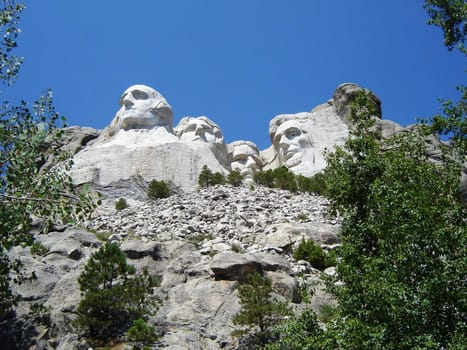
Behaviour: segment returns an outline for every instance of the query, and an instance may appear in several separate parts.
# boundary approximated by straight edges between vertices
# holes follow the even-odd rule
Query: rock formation
[[[121,106],[114,119],[95,142],[75,155],[72,176],[76,185],[87,183],[99,186],[108,186],[119,181],[137,177],[141,177],[147,182],[153,179],[165,180],[186,191],[192,190],[196,186],[198,175],[202,167],[206,165],[215,172],[227,173],[228,171],[222,164],[227,157],[227,151],[224,141],[201,142],[191,139],[179,139],[174,133],[172,125],[172,113],[170,105],[156,90],[143,85],[135,85],[126,90],[123,94],[120,101]]]
[[[228,145],[229,151],[231,171],[238,171],[245,181],[250,182],[253,180],[253,176],[255,172],[262,170],[263,165],[262,160],[260,157],[260,153],[257,147],[253,142],[249,141],[244,141],[242,140],[233,142]]]
[[[324,198],[309,194],[293,195],[286,191],[270,189],[259,186],[252,190],[245,187],[220,186],[177,195],[151,202],[133,202],[129,208],[119,211],[113,209],[114,201],[108,199],[84,229],[71,226],[60,227],[46,235],[36,235],[36,239],[49,250],[44,255],[33,255],[29,247],[17,247],[10,252],[11,257],[20,259],[26,274],[34,272],[38,279],[13,286],[14,292],[23,297],[16,310],[18,320],[27,320],[27,329],[20,323],[11,325],[11,333],[0,335],[0,341],[5,344],[20,333],[29,346],[34,345],[37,350],[53,348],[61,350],[90,348],[72,324],[80,298],[78,278],[88,258],[102,243],[93,232],[101,237],[106,233],[109,240],[118,243],[130,262],[139,272],[146,268],[151,275],[161,277],[162,281],[155,293],[164,301],[160,311],[149,320],[156,324],[162,336],[153,349],[236,349],[237,341],[230,333],[235,329],[231,319],[240,309],[236,292],[237,283],[250,271],[263,271],[272,281],[278,294],[296,308],[302,307],[298,288],[301,282],[315,288],[311,306],[318,311],[321,305],[334,302],[325,292],[319,278],[320,272],[304,261],[295,261],[291,256],[293,247],[304,238],[312,239],[326,249],[334,249],[338,242],[337,234],[339,222],[327,216],[328,201]],[[43,305],[42,317],[49,319],[42,324],[29,313],[33,304]]]
[[[232,170],[240,170],[249,182],[253,174],[260,169],[269,169],[284,165],[295,173],[310,176],[322,170],[326,165],[323,152],[343,143],[348,135],[347,109],[346,105],[351,102],[356,92],[363,89],[354,84],[343,84],[336,90],[333,99],[309,112],[279,115],[271,120],[269,129],[272,145],[269,149],[260,152],[254,144],[248,141],[235,141],[227,148],[220,127],[207,117],[184,117],[175,128],[172,127],[173,119],[171,107],[165,98],[157,91],[144,85],[135,85],[128,88],[120,97],[120,108],[109,125],[93,143],[79,151],[75,156],[72,177],[77,185],[88,183],[101,187],[138,177],[148,182],[153,179],[169,181],[174,187],[187,191],[195,189],[197,184],[197,177],[203,165],[207,165],[212,171],[226,174]],[[379,108],[380,104],[378,97],[372,95]]]

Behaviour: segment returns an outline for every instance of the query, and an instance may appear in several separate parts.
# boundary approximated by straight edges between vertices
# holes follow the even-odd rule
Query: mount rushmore
[[[251,181],[255,172],[285,166],[296,174],[311,176],[320,171],[326,166],[324,151],[331,150],[337,145],[343,145],[349,133],[349,104],[358,91],[365,90],[369,93],[378,111],[381,111],[381,102],[373,93],[354,84],[347,83],[339,85],[330,100],[308,112],[293,114],[283,114],[273,117],[269,124],[269,134],[272,144],[268,149],[261,150],[251,141],[241,140],[226,144],[221,128],[206,116],[182,118],[177,126],[173,127],[173,115],[171,106],[161,94],[152,88],[144,85],[132,85],[120,97],[120,108],[111,122],[102,132],[95,132],[92,137],[85,133],[81,137],[88,136],[85,143],[83,138],[78,142],[85,145],[74,157],[74,165],[71,173],[76,185],[90,183],[100,186],[108,186],[121,180],[139,177],[147,181],[154,179],[168,181],[177,188],[186,191],[196,188],[198,175],[205,164],[214,172],[219,172],[225,175],[234,170],[240,171],[246,181]],[[378,126],[386,136],[403,129],[399,124],[378,119]]]

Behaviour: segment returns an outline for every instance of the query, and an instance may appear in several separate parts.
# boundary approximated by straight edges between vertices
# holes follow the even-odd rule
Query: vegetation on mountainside
[[[373,128],[375,111],[366,93],[360,94],[351,106],[351,118],[354,124],[349,141],[329,155],[325,178],[333,209],[344,216],[340,234],[343,245],[338,251],[337,278],[329,281],[329,290],[337,297],[338,305],[327,318],[326,328],[317,328],[315,316],[307,311],[276,327],[277,335],[263,348],[271,349],[464,349],[467,342],[467,283],[465,279],[467,268],[467,222],[465,204],[460,197],[460,173],[466,158],[467,106],[467,89],[463,86],[458,89],[462,96],[458,102],[443,101],[442,113],[409,132],[404,132],[383,141]],[[438,25],[444,30],[446,46],[451,50],[456,47],[465,55],[466,13],[467,6],[464,1],[447,1],[427,0],[425,5],[431,18],[430,24]],[[449,144],[439,146],[442,152],[441,161],[434,163],[426,158],[426,137],[433,134],[449,137]]]
[[[240,186],[241,185],[243,181],[243,177],[240,172],[241,171],[236,170],[232,170],[227,176],[226,182],[230,185],[236,187]]]
[[[287,167],[283,166],[278,168],[264,171],[260,171],[254,174],[254,181],[258,184],[272,188],[277,188],[287,190],[295,193],[302,192],[314,193],[319,195],[326,196],[327,194],[325,178],[323,173],[319,173],[311,177],[306,177],[302,175],[295,175],[293,172],[289,171]]]
[[[321,270],[331,266],[335,266],[336,262],[335,251],[327,253],[317,244],[312,240],[305,240],[303,239],[296,248],[293,253],[293,257],[297,260],[304,260],[310,263],[312,267]]]
[[[16,245],[31,245],[34,239],[30,233],[31,219],[33,215],[44,220],[43,230],[48,231],[54,222],[75,222],[81,220],[93,206],[91,199],[87,192],[77,193],[67,172],[71,163],[58,147],[65,119],[56,113],[52,101],[50,92],[47,92],[30,107],[24,100],[17,106],[13,106],[5,100],[0,107],[0,319],[6,314],[15,302],[15,297],[11,294],[9,273],[12,268],[19,267],[19,263],[10,261],[7,256],[7,251]],[[7,86],[12,85],[19,72],[23,59],[12,54],[12,50],[18,46],[16,40],[20,30],[18,26],[21,13],[25,6],[23,2],[4,1],[0,11],[0,81]],[[46,161],[57,165],[50,169],[40,169]]]
[[[445,46],[450,50],[457,48],[463,53],[467,53],[465,45],[465,39],[467,35],[467,3],[463,0],[426,0],[424,6],[427,12],[430,17],[429,24],[439,26],[443,30]]]
[[[167,182],[162,180],[160,181],[153,179],[149,184],[147,193],[148,199],[153,200],[161,198],[166,198],[170,196],[171,192],[170,188]]]
[[[126,257],[116,243],[106,243],[96,252],[92,254],[78,280],[83,297],[77,309],[78,315],[76,323],[90,339],[105,341],[124,333],[136,319],[140,319],[153,312],[157,309],[157,300],[152,296],[154,287],[158,286],[158,280],[148,275],[147,270],[140,274],[135,274],[135,267],[126,263]]]
[[[206,165],[204,165],[199,175],[198,179],[198,183],[201,188],[204,188],[212,186],[225,184],[225,179],[223,175],[219,172],[217,172],[213,173],[211,169]]]
[[[240,303],[242,307],[239,313],[236,314],[233,319],[234,324],[243,326],[234,333],[237,335],[244,335],[244,341],[249,344],[250,348],[254,348],[258,345],[267,343],[270,339],[273,326],[283,322],[284,318],[292,313],[286,303],[274,300],[272,296],[273,289],[271,280],[257,272],[249,273],[245,282],[241,282],[238,287],[238,295]]]
[[[119,198],[115,204],[115,209],[118,211],[122,210],[128,207],[128,204],[125,198]]]

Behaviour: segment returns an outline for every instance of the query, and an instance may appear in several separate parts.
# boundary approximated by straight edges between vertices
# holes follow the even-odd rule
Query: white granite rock
[[[139,177],[148,182],[154,179],[168,181],[174,186],[188,192],[197,187],[198,175],[205,164],[214,172],[228,173],[226,168],[227,149],[223,139],[214,138],[220,133],[220,129],[216,126],[218,132],[212,135],[213,139],[208,138],[209,133],[206,128],[204,135],[206,141],[198,142],[196,138],[191,138],[189,131],[180,139],[174,134],[172,124],[172,111],[170,106],[162,95],[152,88],[142,85],[136,85],[127,89],[121,97],[120,108],[112,122],[94,143],[75,155],[71,175],[76,185],[88,183],[98,186],[107,186],[112,183],[133,178]],[[207,124],[206,120],[197,118],[194,122]],[[196,130],[192,134],[200,134]]]
[[[269,124],[269,133],[273,146],[273,153],[271,150],[262,153],[262,157],[269,163],[265,165],[265,169],[271,169],[280,166],[285,166],[295,173],[306,176],[311,176],[324,169],[326,165],[324,154],[325,150],[333,150],[336,145],[343,145],[348,136],[348,127],[343,120],[337,113],[335,107],[331,104],[325,104],[317,107],[310,112],[305,112],[294,114],[285,114],[274,117]]]

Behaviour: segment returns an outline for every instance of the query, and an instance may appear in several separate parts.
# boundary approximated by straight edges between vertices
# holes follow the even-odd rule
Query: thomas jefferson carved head
[[[216,144],[224,144],[224,138],[222,133],[218,125],[213,122],[208,118],[204,116],[194,118],[196,117],[186,117],[182,118],[176,128],[175,127],[176,134],[180,139],[182,141],[200,141],[205,142],[213,146]]]

